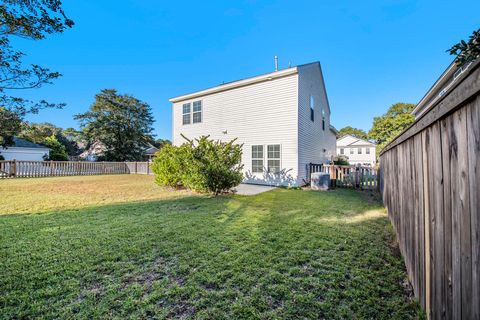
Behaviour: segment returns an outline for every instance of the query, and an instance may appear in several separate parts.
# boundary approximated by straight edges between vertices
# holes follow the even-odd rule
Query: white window
[[[344,152],[344,148],[340,148],[340,154],[342,154],[343,156]]]
[[[190,123],[191,106],[190,103],[187,103],[183,104],[183,125],[191,124]]]
[[[271,173],[279,173],[280,171],[280,161],[281,155],[280,146],[281,145],[278,144],[274,145],[268,145],[267,148],[267,158],[268,172]]]
[[[202,101],[198,100],[200,101],[194,101],[193,104],[193,123],[201,123],[202,121]]]
[[[325,112],[322,108],[322,130],[325,131]]]
[[[314,120],[314,99],[313,95],[310,95],[310,118],[313,123]]]
[[[354,154],[354,149],[352,148],[350,148],[350,154]]]
[[[362,149],[360,146],[358,149],[358,154],[362,154]]]
[[[366,154],[370,154],[370,149],[368,146],[366,149]]]
[[[255,173],[262,173],[264,165],[263,166],[264,156],[263,149],[263,145],[252,145],[252,172]]]

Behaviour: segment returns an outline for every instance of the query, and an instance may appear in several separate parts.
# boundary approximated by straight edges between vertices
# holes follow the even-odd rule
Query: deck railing
[[[378,169],[373,167],[349,165],[316,164],[310,162],[309,167],[309,175],[312,173],[319,172],[330,173],[331,187],[351,188],[363,190],[378,190],[379,185],[378,180]]]

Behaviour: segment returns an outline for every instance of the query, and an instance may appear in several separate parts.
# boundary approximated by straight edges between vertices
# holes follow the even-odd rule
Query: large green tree
[[[349,126],[347,126],[339,130],[339,136],[341,137],[345,135],[349,135],[362,139],[367,140],[368,138],[367,134],[364,130],[356,128]]]
[[[21,131],[21,122],[27,113],[35,113],[44,108],[62,108],[64,104],[50,103],[44,100],[38,101],[32,101],[21,97],[17,95],[20,90],[39,88],[57,78],[61,76],[58,72],[52,72],[47,68],[34,64],[28,65],[23,63],[24,53],[14,48],[11,39],[18,38],[37,40],[44,39],[47,35],[62,32],[68,27],[73,27],[73,21],[67,18],[62,8],[62,2],[58,0],[5,0],[0,5],[0,145],[7,146],[13,143],[12,137]],[[9,122],[9,119],[14,119],[14,122]]]
[[[148,144],[152,139],[152,126],[154,122],[150,106],[146,103],[139,100],[129,95],[119,95],[116,90],[103,90],[95,96],[95,101],[88,112],[74,116],[79,120],[84,133],[87,138],[90,142],[101,142],[105,147],[104,159],[111,161],[134,161],[143,159],[143,153]]]
[[[48,137],[54,136],[58,142],[64,146],[66,151],[68,155],[73,156],[77,156],[81,151],[80,144],[84,144],[82,140],[82,136],[81,132],[76,130],[72,128],[63,129],[56,126],[50,123],[23,123],[21,131],[18,134],[19,137],[36,143],[43,144]]]
[[[49,157],[44,160],[60,161],[64,161],[68,160],[67,150],[63,144],[59,142],[57,138],[53,135],[48,137],[43,141],[43,144],[51,149],[49,153]]]
[[[414,117],[411,113],[415,106],[414,104],[404,103],[397,103],[392,105],[384,115],[374,118],[373,125],[368,134],[369,138],[375,141],[379,146],[377,149],[378,153],[387,144],[410,125],[414,122]]]

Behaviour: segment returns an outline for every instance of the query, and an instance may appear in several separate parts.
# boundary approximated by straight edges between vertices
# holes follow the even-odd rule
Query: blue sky
[[[171,108],[168,98],[234,80],[272,71],[274,67],[273,55],[279,55],[280,68],[315,61],[321,61],[332,113],[332,124],[339,128],[349,125],[367,130],[371,127],[373,117],[384,113],[391,104],[399,101],[417,103],[453,59],[444,51],[461,39],[466,39],[479,25],[480,1],[462,1],[461,5],[452,1],[224,1],[170,1],[130,0],[74,1],[64,0],[64,10],[76,23],[73,29],[41,41],[16,40],[17,47],[28,54],[26,61],[48,67],[63,74],[62,78],[41,89],[22,92],[23,97],[68,103],[64,110],[43,110],[40,114],[27,116],[27,120],[35,122],[47,121],[62,127],[79,127],[72,115],[88,110],[94,99],[94,95],[104,88],[115,88],[121,93],[131,94],[151,105],[156,119],[155,132],[159,138],[171,138]]]

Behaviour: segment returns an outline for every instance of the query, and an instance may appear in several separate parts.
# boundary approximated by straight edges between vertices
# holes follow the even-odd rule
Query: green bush
[[[68,155],[65,146],[60,143],[54,135],[53,135],[49,137],[48,137],[43,141],[43,145],[44,145],[51,149],[49,155],[45,160],[62,161],[67,161],[68,159]]]
[[[6,160],[5,159],[3,155],[0,155],[0,161]]]
[[[208,136],[202,136],[194,141],[190,141],[178,147],[169,145],[162,148],[156,155],[153,161],[152,169],[155,174],[155,180],[157,184],[170,187],[177,188],[185,187],[198,192],[210,192],[216,195],[227,192],[232,188],[241,183],[243,177],[241,161],[242,151],[242,145],[235,144],[235,140],[228,142],[214,141],[209,139]]]

